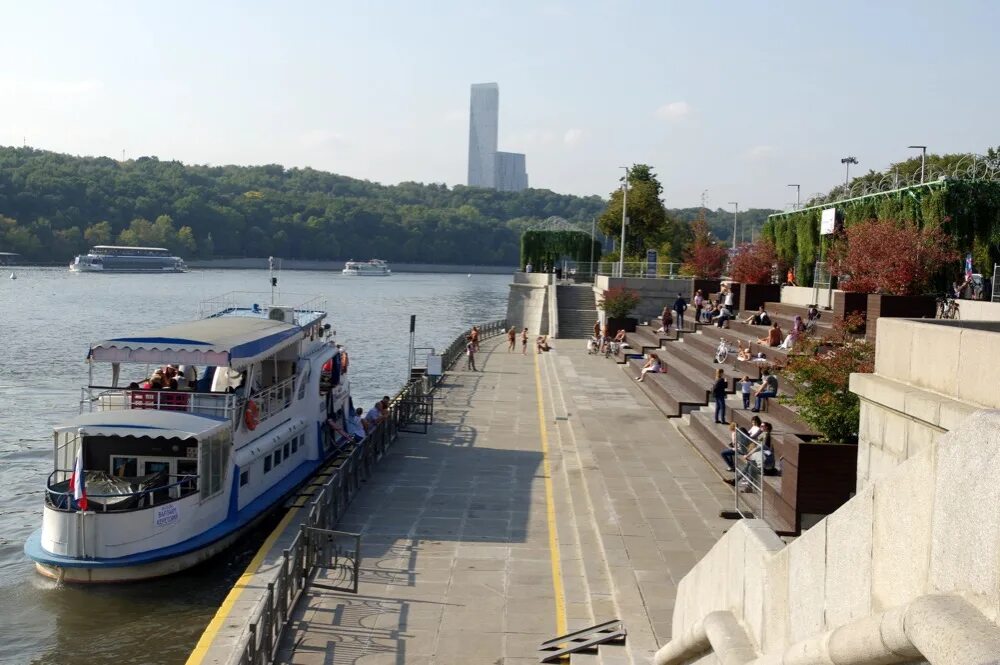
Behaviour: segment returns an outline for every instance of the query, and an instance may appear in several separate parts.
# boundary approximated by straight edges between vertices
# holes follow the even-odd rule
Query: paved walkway
[[[585,355],[583,341],[555,340],[556,350],[540,356],[507,354],[503,340],[488,340],[478,359],[481,372],[450,372],[436,395],[435,422],[428,434],[402,434],[348,510],[338,529],[363,532],[362,578],[358,595],[333,592],[315,584],[302,599],[280,648],[279,662],[301,664],[455,663],[514,664],[537,663],[536,645],[562,631],[614,618],[623,619],[629,631],[628,648],[611,647],[605,662],[645,662],[658,645],[667,641],[676,583],[728,526],[716,516],[729,495],[712,470],[611,360]]]

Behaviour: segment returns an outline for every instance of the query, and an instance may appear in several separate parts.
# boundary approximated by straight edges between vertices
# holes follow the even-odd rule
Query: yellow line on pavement
[[[567,627],[564,586],[562,575],[551,468],[548,453],[549,449],[539,360],[540,354],[535,353],[535,376],[541,446],[546,501],[549,542],[553,587],[555,598],[557,634],[562,635],[567,633]]]
[[[267,554],[275,542],[285,530],[294,518],[298,511],[297,507],[289,511],[270,534],[261,546],[241,576],[236,582],[224,600],[213,618],[206,628],[188,659],[185,665],[200,665],[207,654],[209,648],[227,619],[230,612],[244,591],[249,585],[260,566],[262,565]]]

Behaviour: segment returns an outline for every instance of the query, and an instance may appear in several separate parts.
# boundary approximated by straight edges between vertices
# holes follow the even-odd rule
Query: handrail
[[[458,360],[465,352],[468,332],[464,332],[458,335],[442,354],[442,365],[443,369],[447,370],[451,369]],[[479,329],[481,341],[499,335],[504,334],[506,330],[506,320],[495,320],[477,326]]]
[[[675,637],[655,653],[654,665],[680,665],[713,651],[718,661],[727,665],[771,665],[775,663],[795,663],[799,665],[827,665],[831,663],[858,665],[905,663],[923,659],[935,665],[963,665],[996,663],[1000,648],[1000,629],[977,608],[960,596],[947,594],[928,594],[916,598],[905,605],[857,619],[832,630],[815,635],[787,647],[783,653],[758,656],[747,633],[730,611],[722,610],[708,613],[685,633]]]
[[[149,506],[129,508],[109,508],[107,504],[99,504],[102,508],[101,512],[132,512],[162,505],[189,496],[198,491],[197,480],[201,477],[196,474],[169,474],[167,478],[181,478],[176,482],[136,492],[109,494],[101,494],[87,493],[88,500],[97,499],[126,499],[136,497],[144,497],[149,494],[166,491],[176,487],[183,487],[194,479],[195,483],[190,492],[186,494],[181,493],[177,496],[158,503],[151,501]],[[53,483],[53,476],[58,473],[72,474],[74,470],[62,469],[57,469],[49,474],[46,485],[46,497],[52,509],[62,512],[80,512],[72,508],[63,508],[57,505],[52,497],[65,497],[72,499],[73,493],[69,491],[62,492],[52,489]],[[68,505],[72,506],[72,501],[68,501]]]

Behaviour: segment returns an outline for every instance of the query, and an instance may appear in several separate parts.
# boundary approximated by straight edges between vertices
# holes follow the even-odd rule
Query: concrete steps
[[[594,323],[597,319],[597,310],[591,285],[558,285],[556,293],[558,313],[558,337],[568,339],[585,339],[591,336]]]

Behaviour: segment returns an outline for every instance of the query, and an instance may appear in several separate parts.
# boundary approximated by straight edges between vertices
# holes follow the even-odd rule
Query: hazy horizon
[[[803,200],[843,182],[842,156],[858,157],[857,175],[916,154],[905,146],[925,143],[931,152],[981,152],[996,142],[990,128],[999,93],[987,83],[1000,49],[991,35],[1000,7],[970,0],[949,5],[893,0],[873,5],[854,0],[832,5],[641,2],[595,2],[514,2],[500,9],[446,1],[427,7],[394,1],[357,9],[340,3],[305,2],[292,8],[256,3],[175,3],[170,5],[6,3],[1,11],[10,29],[0,52],[15,67],[0,76],[0,143],[72,154],[132,158],[150,156],[192,164],[271,164],[312,168],[385,184],[407,181],[464,184],[467,170],[469,89],[473,83],[497,82],[500,89],[500,149],[525,153],[531,186],[568,194],[608,196],[626,164],[649,163],[660,174],[668,207],[696,207],[705,189],[709,208],[785,208],[795,197],[788,183],[801,183]]]

